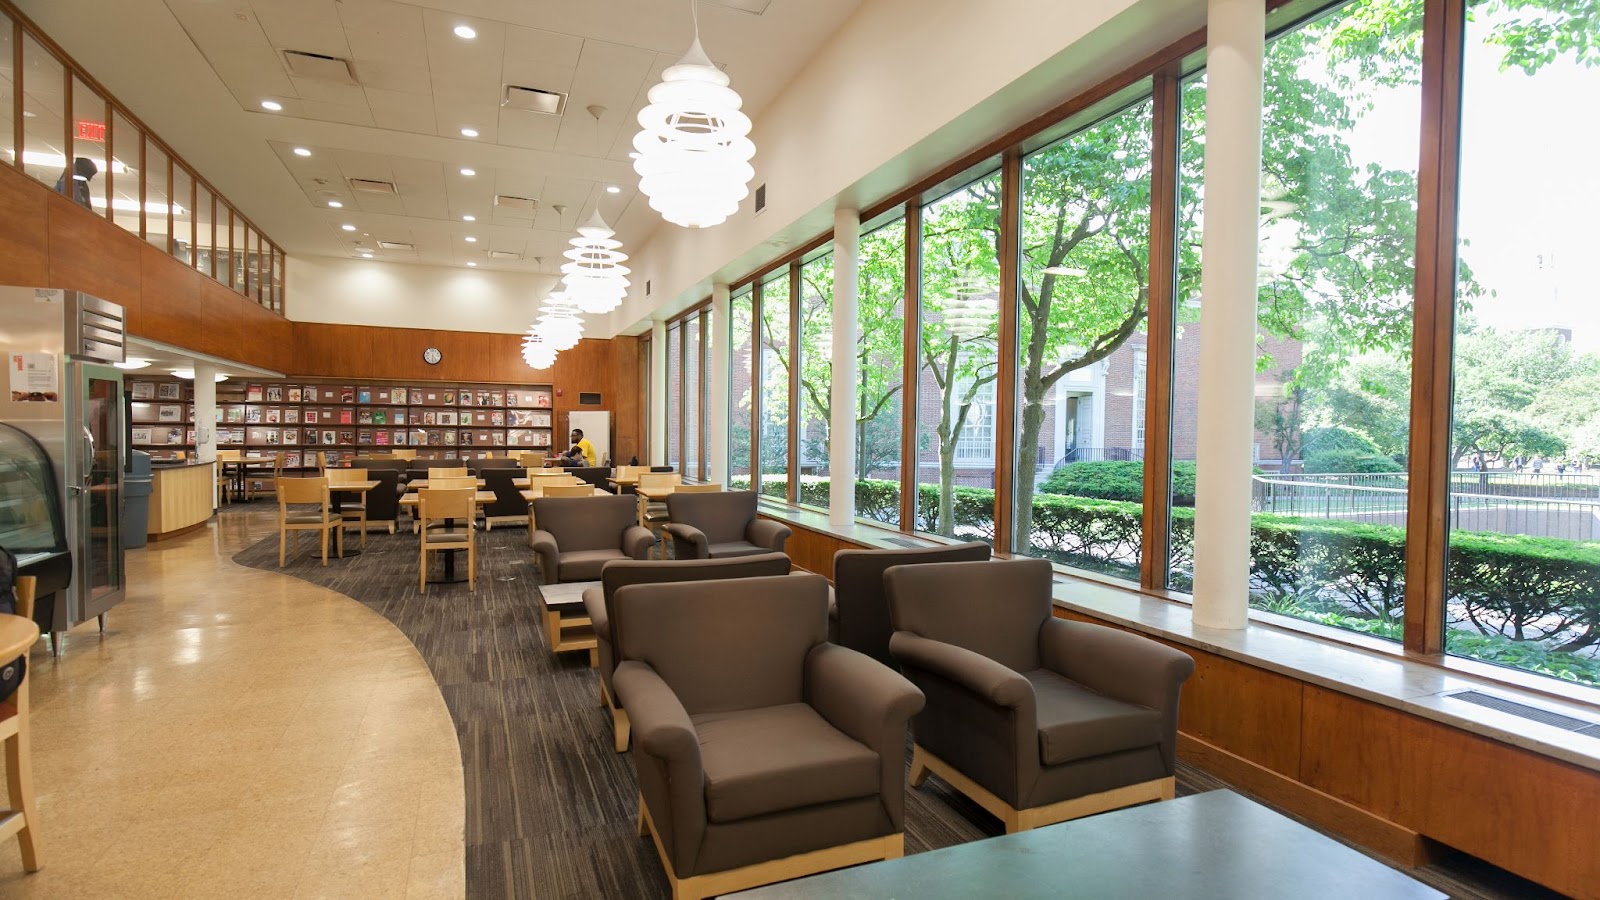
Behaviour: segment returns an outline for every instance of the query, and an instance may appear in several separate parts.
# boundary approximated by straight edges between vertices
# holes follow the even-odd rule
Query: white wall
[[[640,248],[630,248],[633,286],[628,301],[610,317],[611,332],[634,331],[648,318],[670,315],[708,296],[712,280],[734,280],[831,227],[834,204],[864,209],[1204,24],[1205,5],[1195,0],[868,0],[758,119],[752,137],[757,146],[755,185],[767,183],[768,209],[757,218],[749,201],[725,224],[701,231],[663,225]],[[644,298],[645,281],[652,281],[652,297]]]
[[[294,321],[503,333],[524,333],[537,317],[537,307],[555,281],[555,276],[314,256],[290,256],[287,264],[286,315]]]

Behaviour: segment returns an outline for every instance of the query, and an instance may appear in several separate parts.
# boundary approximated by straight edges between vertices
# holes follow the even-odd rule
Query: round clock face
[[[442,355],[439,349],[431,347],[425,350],[423,354],[423,358],[425,362],[431,365],[436,365],[442,360]]]

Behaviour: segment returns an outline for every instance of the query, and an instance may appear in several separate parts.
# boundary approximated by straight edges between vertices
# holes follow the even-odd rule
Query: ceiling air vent
[[[287,70],[293,76],[354,85],[359,84],[347,59],[320,54],[299,51],[285,50],[283,56]]]
[[[563,93],[522,86],[507,84],[504,90],[503,107],[528,111],[544,114],[562,115],[568,96]]]
[[[392,241],[379,240],[378,245],[383,250],[412,252],[415,249],[413,243]]]
[[[495,206],[511,209],[520,209],[533,210],[537,208],[539,202],[537,198],[529,198],[506,195],[495,195]]]
[[[500,250],[490,250],[487,255],[490,259],[513,260],[522,258],[522,254],[510,251]]]
[[[766,184],[764,183],[757,187],[754,193],[754,214],[760,214],[766,207]]]
[[[398,194],[396,187],[392,182],[355,178],[350,178],[349,183],[352,191],[379,194]]]

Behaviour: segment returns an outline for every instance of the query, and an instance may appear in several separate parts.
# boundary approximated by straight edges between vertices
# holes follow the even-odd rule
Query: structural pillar
[[[655,466],[666,465],[667,420],[667,330],[665,321],[653,320],[651,326],[649,389],[649,465]]]
[[[1204,175],[1205,217],[1202,251],[1196,503],[1194,529],[1193,622],[1200,627],[1243,629],[1247,622],[1250,567],[1251,491],[1260,200],[1262,88],[1266,4],[1258,0],[1209,0]]]
[[[202,462],[213,462],[216,458],[216,368],[211,364],[197,362],[194,367],[193,396],[194,421],[197,459]],[[216,480],[222,476],[213,466],[212,502],[214,507],[217,495]]]
[[[829,511],[830,525],[842,529],[854,523],[855,514],[856,428],[859,378],[858,261],[860,230],[859,211],[852,209],[836,209],[834,215],[831,382],[829,438],[829,468],[830,476]]]
[[[713,283],[711,317],[706,339],[710,344],[710,370],[708,374],[707,429],[708,476],[712,483],[728,485],[729,465],[730,339],[730,290],[727,283]]]

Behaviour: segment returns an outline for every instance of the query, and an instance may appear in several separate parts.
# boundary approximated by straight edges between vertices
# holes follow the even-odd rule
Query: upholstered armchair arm
[[[1040,632],[1040,653],[1043,666],[1087,687],[1118,700],[1160,710],[1175,709],[1182,684],[1194,672],[1195,664],[1189,655],[1148,638],[1110,627],[1053,618],[1044,623]]]
[[[636,525],[627,527],[622,538],[622,550],[630,559],[639,560],[647,559],[650,548],[655,545],[655,538],[649,529]]]
[[[619,664],[612,678],[621,705],[629,711],[632,726],[638,773],[641,793],[675,870],[682,874],[692,873],[706,825],[703,766],[697,735],[684,707],[663,679],[647,664],[632,659]]]
[[[554,535],[546,531],[536,530],[530,539],[530,544],[539,562],[544,581],[547,585],[559,583],[559,550]]]
[[[746,530],[746,540],[751,543],[778,552],[783,552],[787,540],[792,533],[792,529],[788,525],[769,519],[756,518],[751,521]]]
[[[608,612],[604,600],[604,592],[601,585],[597,584],[585,589],[582,594],[582,602],[591,620],[592,626],[597,636],[603,640],[610,641],[609,621]]]
[[[806,658],[804,677],[806,702],[836,728],[876,752],[880,759],[880,792],[888,814],[897,831],[904,828],[904,747],[908,722],[925,704],[924,695],[904,677],[864,654],[837,645],[824,643],[814,646]]]
[[[690,525],[679,523],[670,523],[663,528],[674,540],[674,559],[709,559],[709,542],[703,531]]]
[[[897,631],[890,639],[890,653],[906,668],[918,668],[940,676],[967,689],[991,705],[1026,711],[1029,718],[1033,717],[1034,696],[1032,686],[1022,675],[980,654],[959,646],[936,641],[905,631]]]

